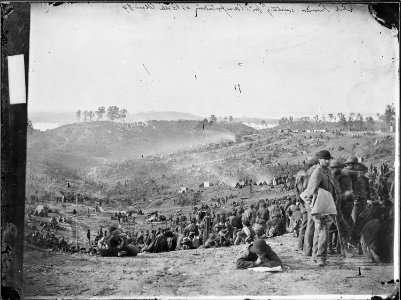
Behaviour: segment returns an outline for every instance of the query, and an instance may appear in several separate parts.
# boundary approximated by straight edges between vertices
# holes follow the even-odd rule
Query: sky
[[[57,6],[32,3],[28,100],[28,112],[62,112],[82,110],[95,110],[100,106],[116,105],[127,109],[129,113],[155,111],[173,111],[186,112],[201,116],[244,116],[265,118],[296,117],[326,113],[361,113],[365,116],[383,112],[386,105],[398,102],[399,94],[397,32],[380,25],[370,14],[366,5],[347,5],[338,8],[334,5],[274,4],[228,4],[208,6],[201,4],[180,4],[174,11],[172,5],[155,4],[145,7],[147,4],[82,3]]]

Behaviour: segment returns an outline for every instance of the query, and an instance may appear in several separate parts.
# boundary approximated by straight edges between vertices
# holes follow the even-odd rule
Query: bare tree
[[[89,121],[91,122],[94,117],[94,115],[95,115],[93,111],[89,111],[88,114]]]
[[[99,107],[95,113],[97,116],[97,120],[98,120],[102,119],[104,114],[106,111],[105,107],[103,106],[101,107]]]
[[[123,108],[119,110],[119,117],[122,121],[123,123],[125,118],[126,118],[128,111],[125,109]]]
[[[88,111],[84,110],[83,113],[84,122],[86,122],[88,117]]]

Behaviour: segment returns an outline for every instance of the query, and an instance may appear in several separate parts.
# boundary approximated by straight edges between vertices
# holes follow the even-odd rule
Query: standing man
[[[304,191],[307,186],[310,175],[313,170],[318,162],[317,158],[310,158],[304,162],[304,170],[301,170],[297,173],[295,181],[295,192],[297,193],[300,204],[300,210],[302,214],[302,221],[300,227],[298,239],[298,250],[303,251],[305,255],[310,256],[312,255],[312,251],[314,228],[314,224],[312,218],[310,214],[310,206],[300,198],[300,194]]]
[[[311,208],[312,206],[311,214],[314,222],[315,228],[313,240],[312,259],[320,266],[325,266],[327,258],[328,234],[328,230],[331,224],[334,220],[333,215],[337,214],[335,204],[336,195],[334,179],[329,169],[330,161],[332,158],[330,152],[326,150],[321,150],[316,155],[319,161],[319,163],[310,176],[307,187],[302,194],[302,199],[305,201],[311,201]],[[319,189],[322,189],[330,193],[331,198],[318,196]]]
[[[87,231],[87,237],[89,245],[91,244],[91,233],[89,228]]]
[[[352,254],[345,249],[347,248],[341,249],[340,244],[344,245],[343,246],[347,245],[350,239],[351,232],[351,228],[349,224],[345,219],[343,213],[343,207],[349,203],[349,198],[352,197],[351,179],[346,175],[342,173],[343,165],[340,161],[336,160],[332,160],[330,166],[331,171],[333,176],[335,180],[335,185],[337,200],[336,198],[337,218],[338,224],[333,224],[332,229],[333,235],[336,236],[339,228],[341,235],[342,243],[340,243],[339,237],[333,239],[329,236],[329,248],[331,252],[335,252],[335,247],[338,253],[340,249],[348,256]]]
[[[253,218],[254,210],[254,205],[252,204],[251,203],[250,208],[249,208],[244,211],[242,215],[242,222],[247,221],[251,223]]]
[[[314,239],[315,224],[311,213],[312,206],[311,208],[311,200],[307,198],[304,202],[305,207],[307,214],[307,223],[305,232],[304,245],[304,254],[307,256],[312,256],[312,252]],[[313,157],[315,158],[310,158],[310,159],[307,165],[309,166],[310,164],[310,168],[307,171],[305,177],[306,183],[305,188],[307,187],[309,180],[310,177],[319,164],[319,158],[317,157]]]

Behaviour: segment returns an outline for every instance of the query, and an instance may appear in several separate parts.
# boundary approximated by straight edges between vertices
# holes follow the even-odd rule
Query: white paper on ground
[[[278,267],[258,267],[250,268],[248,269],[256,272],[275,272],[282,271],[282,267],[280,266],[276,266]]]

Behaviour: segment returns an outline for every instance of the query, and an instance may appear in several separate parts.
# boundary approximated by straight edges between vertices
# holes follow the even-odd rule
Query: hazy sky
[[[397,72],[398,54],[397,32],[383,27],[369,13],[366,5],[345,6],[346,10],[336,12],[336,7],[328,5],[324,8],[313,5],[293,4],[242,5],[224,4],[225,11],[217,4],[207,12],[202,4],[186,4],[178,10],[161,11],[162,3],[144,10],[142,4],[130,4],[132,9],[123,4],[94,4],[66,4],[55,7],[45,4],[32,4],[30,48],[29,111],[74,111],[113,105],[124,107],[131,113],[143,111],[177,111],[193,113],[201,116],[220,115],[271,117],[312,115],[318,113],[357,112],[368,114],[384,111],[385,105],[398,101],[399,97]],[[277,6],[293,11],[277,12]],[[322,12],[310,12],[315,9]]]

